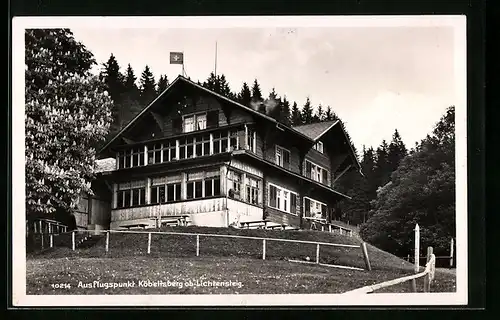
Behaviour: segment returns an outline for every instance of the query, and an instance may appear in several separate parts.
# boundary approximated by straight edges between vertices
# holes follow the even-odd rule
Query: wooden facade
[[[341,199],[346,197],[333,189],[334,181],[345,171],[360,168],[341,128],[333,123],[326,128],[293,128],[287,127],[264,115],[219,95],[179,76],[159,97],[148,106],[106,145],[101,151],[101,156],[116,159],[115,171],[99,178],[109,186],[109,195],[101,206],[109,205],[107,217],[110,229],[136,224],[153,227],[158,218],[172,216],[188,216],[192,224],[206,226],[228,226],[240,222],[261,220],[265,219],[295,227],[302,226],[303,218],[319,208],[319,214],[327,218],[329,210]],[[106,223],[106,213],[100,213],[100,222],[93,222],[87,215],[87,225]],[[84,226],[86,217],[82,216],[80,225]],[[82,201],[82,211],[88,210]]]

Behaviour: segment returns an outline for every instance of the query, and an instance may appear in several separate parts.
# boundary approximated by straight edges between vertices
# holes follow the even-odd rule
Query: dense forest
[[[433,245],[438,253],[441,248],[446,248],[449,238],[455,236],[454,161],[454,107],[449,107],[441,119],[436,119],[436,127],[427,137],[408,150],[396,128],[390,141],[381,141],[378,147],[368,146],[356,151],[364,176],[356,172],[349,172],[336,182],[335,188],[353,198],[342,202],[335,209],[336,218],[360,226],[360,234],[365,240],[390,252],[405,255],[410,248],[412,229],[417,222],[422,226],[422,243]],[[120,64],[112,53],[108,60],[101,64],[98,77],[100,84],[94,84],[97,96],[89,97],[102,106],[100,113],[94,110],[100,117],[93,116],[88,120],[83,119],[82,126],[98,121],[98,127],[106,131],[106,139],[110,138],[128,123],[131,119],[169,85],[170,79],[162,73],[155,81],[154,71],[146,64],[138,78],[130,64]],[[348,129],[330,105],[313,105],[309,97],[305,97],[303,102],[290,101],[274,87],[267,95],[262,90],[257,78],[243,83],[242,87],[233,91],[224,74],[215,75],[211,73],[200,85],[265,114],[287,125],[294,126],[325,121],[338,120],[348,134]],[[55,29],[35,35],[40,39],[27,43],[27,57],[38,57],[36,52],[44,52],[45,58],[60,62],[55,65],[65,66],[58,73],[69,75],[80,72],[89,81],[74,82],[81,97],[85,97],[85,90],[96,80],[87,72],[94,62],[92,53],[82,44],[75,41],[70,30],[60,32]],[[47,60],[31,59],[27,71],[27,79],[53,76],[44,74],[43,67]],[[65,92],[64,82],[54,80],[56,76],[51,83],[59,87],[46,94],[48,101],[59,101],[57,94]],[[104,131],[100,130],[96,135],[89,138],[82,135],[83,147],[94,147],[96,143],[102,143]],[[64,115],[69,105],[81,102],[77,96],[72,100],[61,101],[59,107],[51,112]],[[73,197],[83,188],[90,175],[85,171],[71,193]],[[33,117],[42,110],[47,113],[43,105],[35,104],[27,100],[27,111],[32,113]],[[41,195],[33,190],[31,201],[34,212],[41,208],[39,204]],[[55,136],[65,136],[64,123],[60,116],[54,119],[61,121],[61,128],[50,133]],[[70,48],[75,52],[72,56],[62,56],[59,51],[61,44]],[[44,130],[30,122],[27,130]],[[40,146],[34,143],[27,146],[27,156],[31,154],[29,150]],[[34,95],[40,87],[29,83]],[[63,207],[69,207],[72,199],[65,199]],[[41,174],[39,169],[33,186]],[[45,203],[43,211],[52,206]],[[101,93],[102,85],[108,93]],[[45,191],[43,199],[50,198]],[[106,111],[111,113],[111,119],[106,115]],[[33,37],[33,33],[27,33],[27,37]],[[86,163],[87,159],[77,161]],[[46,116],[46,121],[53,121]]]

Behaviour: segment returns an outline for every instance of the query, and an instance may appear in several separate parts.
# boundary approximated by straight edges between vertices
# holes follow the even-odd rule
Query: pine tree
[[[210,90],[215,92],[219,92],[219,87],[218,83],[217,78],[213,72],[212,71],[206,81],[202,84],[203,86],[204,87]]]
[[[332,111],[330,106],[327,106],[327,109],[325,113],[325,121],[329,121],[333,120],[333,116]]]
[[[301,116],[303,124],[309,124],[313,122],[313,112],[310,101],[309,97],[307,97],[306,102],[303,107],[301,112]]]
[[[148,105],[156,96],[156,86],[154,77],[148,65],[146,65],[144,70],[141,75],[140,82],[140,101],[144,107]]]
[[[26,214],[28,220],[39,217],[63,220],[70,217],[82,192],[92,193],[90,183],[94,177],[96,148],[104,139],[108,131],[111,120],[111,111],[112,101],[103,83],[98,77],[91,74],[90,69],[95,63],[92,53],[82,44],[74,39],[72,32],[68,29],[27,29],[25,33],[25,60],[26,64],[25,77],[25,147],[26,189]]]
[[[313,117],[313,122],[320,122],[325,121],[325,117],[322,105],[320,104],[317,109]]]
[[[140,96],[140,92],[138,87],[137,86],[136,82],[137,78],[130,64],[128,64],[124,78],[125,94],[129,97],[134,100],[139,100]]]
[[[298,107],[296,102],[294,100],[291,111],[291,122],[292,126],[298,126],[303,124],[302,120],[302,116],[299,108]]]
[[[376,151],[376,161],[374,171],[374,178],[372,188],[376,188],[384,186],[390,179],[390,175],[391,173],[389,165],[388,156],[388,146],[386,140],[383,140],[381,144]]]
[[[280,122],[281,122],[286,125],[289,126],[291,125],[291,118],[290,103],[287,99],[285,95],[280,105]]]
[[[257,103],[263,100],[262,95],[262,94],[259,83],[258,82],[256,78],[253,83],[251,91],[252,91],[252,101]]]
[[[169,81],[167,77],[167,75],[161,75],[157,84],[157,95],[161,94],[169,85]]]
[[[100,74],[100,77],[104,82],[112,100],[116,103],[119,103],[122,94],[124,90],[124,81],[123,76],[120,72],[120,68],[115,56],[111,54],[107,62],[103,64],[103,69]]]
[[[246,106],[250,106],[250,103],[252,98],[252,94],[248,85],[245,81],[239,94],[238,95],[238,102]]]
[[[397,129],[396,129],[393,135],[391,143],[389,144],[388,155],[388,165],[391,172],[395,171],[399,165],[401,161],[407,154],[407,150],[405,145],[401,138]]]

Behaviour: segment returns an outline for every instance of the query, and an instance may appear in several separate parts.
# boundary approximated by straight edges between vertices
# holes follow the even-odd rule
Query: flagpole
[[[182,50],[182,75],[185,76],[184,61],[184,53]]]
[[[214,72],[216,77],[217,75],[217,42],[216,40],[215,47],[215,70]]]

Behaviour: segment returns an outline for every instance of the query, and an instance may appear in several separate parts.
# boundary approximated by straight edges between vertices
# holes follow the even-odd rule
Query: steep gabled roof
[[[316,141],[318,139],[338,122],[340,121],[338,120],[334,120],[332,121],[328,121],[322,122],[303,125],[297,126],[293,126],[292,128],[297,131],[305,135],[311,139]]]
[[[293,127],[289,127],[268,116],[249,107],[239,103],[200,85],[180,75],[172,82],[172,83],[150,103],[123,128],[99,150],[99,153],[103,152],[107,148],[128,129],[156,103],[160,100],[160,98],[173,89],[178,83],[186,83],[203,91],[218,98],[241,108],[248,112],[274,123],[281,128],[288,131],[297,136],[310,142],[314,142],[336,125],[339,121],[331,121],[308,125]],[[359,170],[360,169],[360,165],[354,152],[352,145],[350,145],[353,157]],[[343,134],[347,137],[342,128]]]

